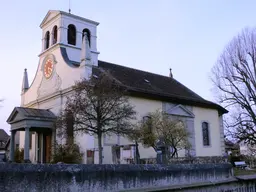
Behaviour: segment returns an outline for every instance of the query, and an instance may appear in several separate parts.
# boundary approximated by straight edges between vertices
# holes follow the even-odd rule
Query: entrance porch
[[[20,137],[19,140],[24,139],[24,162],[29,163],[31,162],[29,157],[30,153],[31,133],[35,133],[35,149],[34,153],[36,162],[39,163],[49,163],[51,159],[52,154],[54,150],[56,135],[55,131],[54,124],[56,117],[50,110],[19,107],[15,107],[11,114],[7,120],[7,121],[11,126],[10,152],[10,161],[14,163],[15,143],[15,134],[19,131],[25,131],[25,135],[24,138]]]

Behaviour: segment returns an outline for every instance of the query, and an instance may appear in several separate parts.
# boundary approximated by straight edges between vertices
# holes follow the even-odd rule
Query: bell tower
[[[99,52],[97,50],[97,27],[99,23],[88,19],[65,12],[56,10],[50,10],[45,17],[40,25],[42,32],[42,50],[39,56],[45,55],[44,53],[48,52],[48,53],[55,49],[57,46],[64,47],[67,52],[67,56],[71,59],[69,60],[75,61],[80,63],[82,44],[83,46],[83,36],[86,35],[89,42],[91,61],[92,65],[98,65],[98,56]]]

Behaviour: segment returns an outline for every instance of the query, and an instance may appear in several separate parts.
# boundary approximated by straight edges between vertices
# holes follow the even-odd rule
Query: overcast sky
[[[182,83],[206,99],[216,101],[211,91],[212,85],[209,77],[211,69],[227,43],[239,32],[245,27],[256,25],[256,17],[255,13],[256,1],[248,0],[154,0],[71,0],[71,13],[99,22],[98,31],[98,48],[100,52],[99,59],[167,76],[171,66],[175,78]],[[0,127],[9,132],[10,126],[5,122],[14,107],[20,105],[20,96],[23,72],[24,68],[28,68],[29,82],[33,80],[39,60],[38,55],[41,50],[41,44],[42,34],[39,25],[49,9],[68,11],[69,0],[9,0],[1,1],[0,22],[1,67],[0,84],[1,91],[0,98],[5,99],[0,110]]]

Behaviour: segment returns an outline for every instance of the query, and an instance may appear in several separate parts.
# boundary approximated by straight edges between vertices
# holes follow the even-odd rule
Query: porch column
[[[52,138],[51,145],[52,143],[51,150],[51,158],[53,159],[54,154],[55,154],[56,140],[56,130],[54,129],[52,129],[52,135],[51,140]]]
[[[25,130],[25,139],[24,144],[25,142],[24,151],[24,162],[26,163],[30,163],[29,156],[29,152],[30,148],[29,150],[30,138],[30,130],[29,132],[30,128],[28,127],[26,127]]]
[[[35,132],[35,162],[38,163],[38,151],[39,147],[38,143],[39,137],[39,133],[37,132]]]
[[[12,130],[14,131],[11,131],[10,147],[10,161],[13,162],[14,162],[14,158],[15,148],[15,137],[16,131]]]

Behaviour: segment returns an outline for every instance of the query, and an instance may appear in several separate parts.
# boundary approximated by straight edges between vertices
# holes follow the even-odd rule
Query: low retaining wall
[[[235,177],[227,179],[226,179],[222,181],[212,182],[197,183],[191,184],[182,185],[170,186],[157,187],[143,188],[135,190],[136,189],[127,190],[123,190],[120,192],[157,192],[208,192],[256,192],[256,175],[248,175],[246,176]]]
[[[214,164],[170,165],[166,166],[162,165],[82,165],[72,165],[60,164],[56,165],[30,164],[0,164],[0,191],[17,192],[23,191],[46,192],[55,192],[59,191],[64,192],[73,192],[80,191],[111,192],[129,189],[138,189],[147,187],[168,186],[173,185],[190,184],[207,181],[211,182],[215,182],[227,179],[232,177],[232,166],[229,164]]]
[[[211,163],[216,164],[227,163],[228,160],[227,157],[219,156],[207,156],[203,157],[187,157],[171,158],[169,161],[170,164],[207,164]]]

